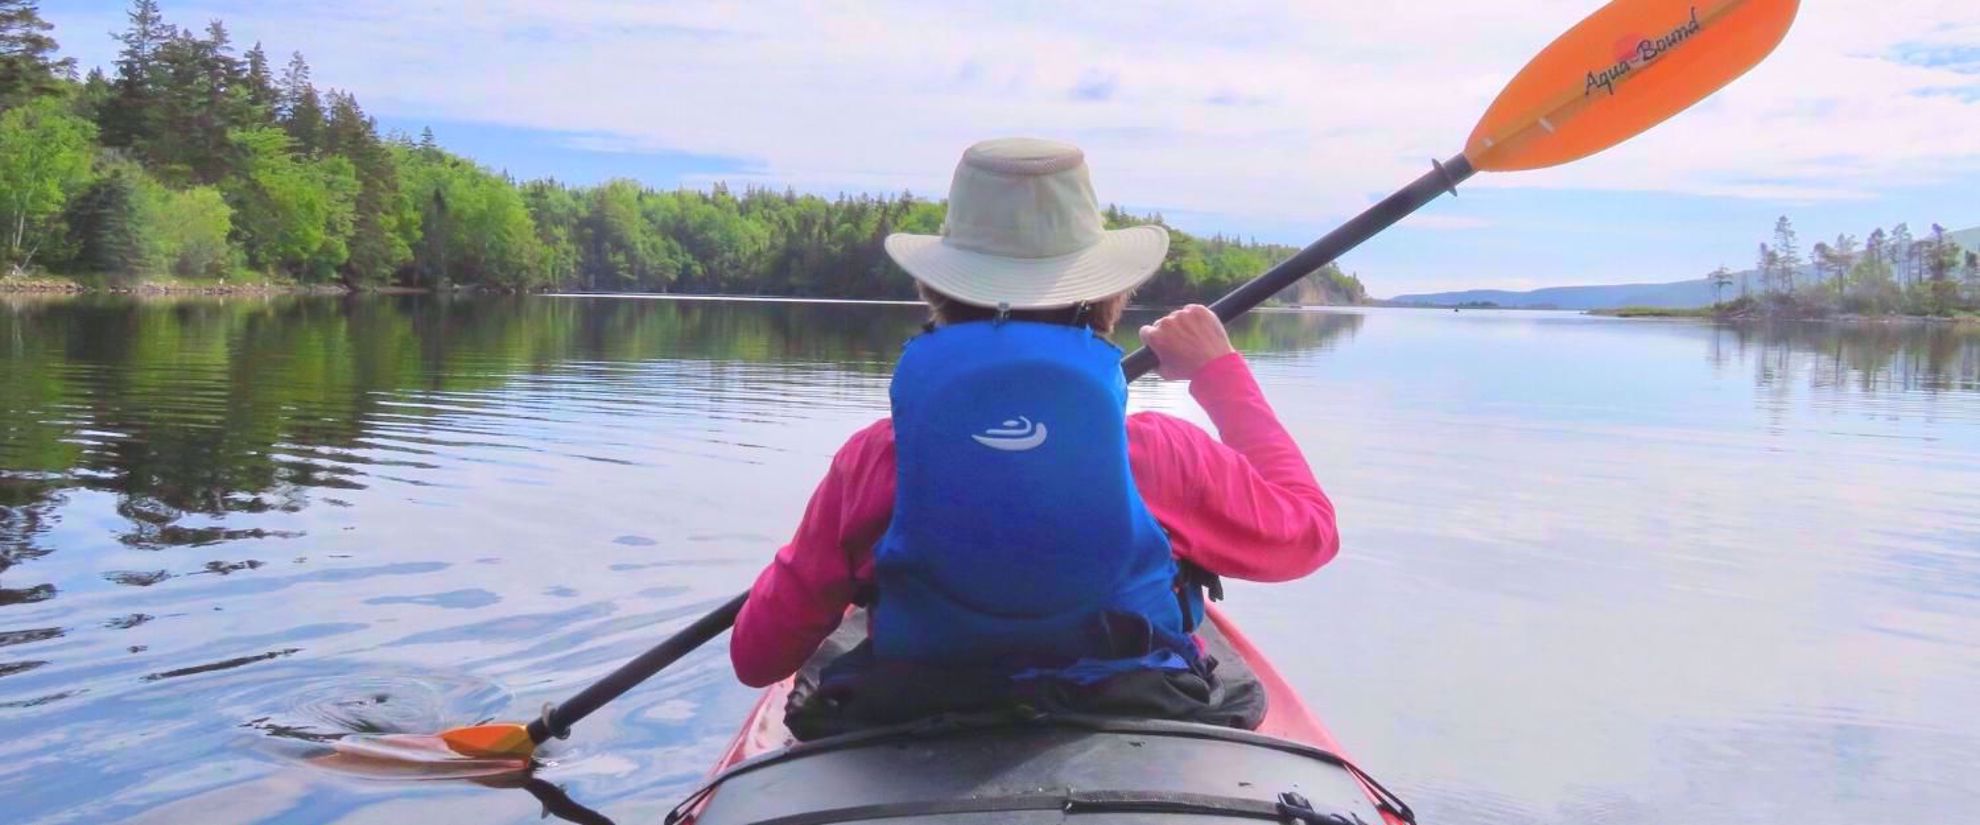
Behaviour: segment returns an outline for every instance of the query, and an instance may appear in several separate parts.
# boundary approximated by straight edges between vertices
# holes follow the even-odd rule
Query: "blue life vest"
[[[988,321],[942,326],[909,342],[890,385],[899,483],[890,527],[875,549],[877,599],[870,622],[875,656],[923,664],[1000,669],[1014,676],[1049,674],[1089,682],[1133,668],[1186,669],[1198,659],[1186,629],[1195,625],[1176,595],[1178,567],[1165,533],[1147,510],[1130,471],[1125,417],[1126,383],[1119,366],[1121,350],[1084,327],[1013,321]]]

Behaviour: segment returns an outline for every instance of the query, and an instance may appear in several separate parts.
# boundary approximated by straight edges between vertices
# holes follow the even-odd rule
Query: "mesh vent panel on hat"
[[[1031,176],[1054,174],[1070,170],[1083,164],[1085,160],[1083,151],[1073,145],[1061,142],[1030,138],[1007,138],[980,142],[966,151],[963,163],[981,170],[1000,174]]]

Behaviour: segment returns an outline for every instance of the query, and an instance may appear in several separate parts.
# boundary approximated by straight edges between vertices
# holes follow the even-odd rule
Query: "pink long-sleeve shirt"
[[[1186,421],[1158,413],[1138,413],[1127,418],[1131,470],[1147,507],[1167,532],[1176,555],[1218,575],[1254,581],[1287,581],[1309,574],[1336,556],[1338,539],[1333,506],[1316,481],[1298,447],[1278,421],[1241,356],[1234,353],[1207,364],[1191,381],[1190,391],[1219,431],[1221,442]],[[886,418],[853,435],[838,453],[813,496],[794,537],[758,577],[732,631],[731,657],[739,679],[750,686],[765,687],[793,674],[839,625],[858,590],[873,580],[873,549],[889,526],[897,481],[892,423]]]

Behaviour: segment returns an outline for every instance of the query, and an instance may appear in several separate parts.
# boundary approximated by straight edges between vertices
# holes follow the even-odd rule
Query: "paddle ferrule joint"
[[[1445,184],[1445,188],[1453,197],[1458,196],[1458,185],[1476,173],[1468,157],[1461,153],[1446,161],[1432,160],[1433,167]]]
[[[540,717],[528,726],[531,739],[539,744],[552,738],[563,740],[570,738],[571,732],[569,725],[558,726],[554,720],[557,707],[554,703],[547,702],[543,705]]]

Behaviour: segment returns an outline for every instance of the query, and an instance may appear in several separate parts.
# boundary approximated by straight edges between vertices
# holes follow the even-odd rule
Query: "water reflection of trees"
[[[7,348],[0,365],[0,507],[0,557],[7,565],[29,556],[56,494],[70,486],[112,492],[130,528],[124,543],[145,547],[208,543],[249,535],[217,528],[177,526],[186,516],[295,510],[303,505],[302,489],[352,487],[356,456],[339,453],[337,463],[311,460],[310,455],[356,447],[393,392],[486,390],[518,374],[544,371],[570,362],[675,359],[835,363],[880,370],[917,317],[894,307],[848,306],[827,314],[796,305],[533,299],[457,300],[408,298],[395,300],[30,301],[0,311],[0,340]]]
[[[1722,366],[1732,359],[1755,364],[1755,382],[1764,389],[1783,390],[1802,383],[1815,388],[1863,392],[1980,390],[1980,325],[1939,323],[1874,323],[1854,324],[1810,323],[1719,326],[1713,332],[1711,358]]]
[[[53,511],[61,504],[58,483],[40,474],[16,472],[10,469],[0,469],[0,576],[16,565],[49,553],[38,540],[51,523]],[[0,607],[46,600],[54,595],[54,587],[45,584],[27,588],[0,587]]]
[[[1233,343],[1240,351],[1256,354],[1291,354],[1330,348],[1343,338],[1351,338],[1359,333],[1366,316],[1353,312],[1323,312],[1301,311],[1257,313],[1238,320],[1231,325],[1230,333]]]
[[[1232,344],[1240,351],[1255,356],[1291,355],[1330,347],[1343,337],[1352,338],[1362,327],[1366,317],[1355,311],[1264,311],[1251,313],[1232,322],[1228,329]],[[1162,316],[1163,312],[1151,310],[1132,310],[1126,314],[1112,338],[1113,342],[1126,351],[1139,346],[1138,333],[1139,327]]]
[[[407,299],[13,300],[0,305],[0,574],[48,551],[41,539],[73,490],[114,495],[123,545],[148,551],[288,535],[241,527],[239,516],[300,510],[320,491],[363,487],[362,466],[376,461],[365,440],[384,423],[432,413],[396,401],[411,393],[473,392],[497,387],[517,376],[593,362],[699,361],[884,374],[924,316],[916,306],[678,301],[586,298]],[[1296,351],[1317,347],[1360,327],[1361,315],[1277,312],[1235,324],[1233,338],[1247,352]],[[54,589],[41,585],[0,590],[0,605],[48,599]],[[167,571],[133,570],[116,573],[111,581],[141,587],[160,581]],[[1131,347],[1138,314],[1125,323],[1118,342]]]

